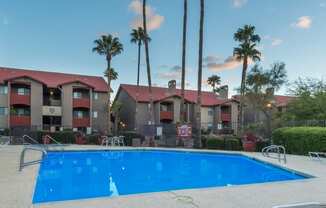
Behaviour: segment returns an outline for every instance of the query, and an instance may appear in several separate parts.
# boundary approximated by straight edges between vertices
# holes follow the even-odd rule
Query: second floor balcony
[[[15,92],[11,92],[13,93],[10,93],[10,105],[26,105],[30,106],[31,103],[30,96],[29,94],[19,94]]]
[[[90,99],[88,98],[73,98],[73,108],[90,108]]]
[[[171,111],[160,111],[160,120],[168,120],[172,121],[173,119],[173,112]]]
[[[221,115],[221,121],[229,121],[227,122],[231,121],[231,113],[227,112],[222,112]]]

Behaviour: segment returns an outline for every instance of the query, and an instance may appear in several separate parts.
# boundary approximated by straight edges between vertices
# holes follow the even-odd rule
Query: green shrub
[[[206,145],[208,149],[218,149],[223,150],[224,148],[224,140],[219,139],[215,138],[207,138]]]
[[[42,138],[44,135],[48,135],[52,137],[54,139],[60,143],[65,144],[71,144],[75,143],[75,133],[71,131],[61,131],[55,132],[39,131],[35,131],[37,132],[32,132],[31,135],[32,137],[37,139],[39,143],[43,143]],[[53,143],[52,140],[51,143]]]
[[[233,137],[229,136],[230,137],[224,137],[225,145],[225,150],[229,150],[236,151],[242,150],[242,146],[241,139],[237,137]]]
[[[283,145],[285,146],[287,153],[293,154],[306,155],[311,151],[321,152],[322,151],[326,151],[326,128],[320,127],[288,127],[284,128],[280,128],[273,131],[272,138],[274,144]]]
[[[101,135],[95,134],[91,135],[86,135],[86,143],[89,144],[95,145],[99,144],[99,140],[100,136]]]
[[[241,139],[237,137],[233,136],[226,136],[222,137],[218,136],[210,136],[202,138],[202,141],[205,141],[205,147],[203,144],[203,148],[214,149],[224,150],[228,150],[237,151],[242,150],[242,146]]]

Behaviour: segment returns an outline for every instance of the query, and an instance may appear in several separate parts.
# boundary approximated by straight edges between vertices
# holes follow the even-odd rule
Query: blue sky
[[[102,76],[106,63],[104,58],[92,52],[93,40],[104,34],[110,33],[119,37],[124,46],[124,53],[114,58],[112,65],[119,73],[119,79],[112,83],[115,90],[120,83],[136,84],[137,52],[137,46],[130,43],[130,30],[137,25],[140,1],[134,0],[97,0],[91,1],[69,0],[35,0],[29,1],[7,0],[0,0],[0,65],[2,66],[95,75]],[[288,72],[289,80],[293,81],[299,77],[309,77],[324,78],[326,61],[326,29],[325,25],[326,13],[326,0],[206,0],[204,40],[204,56],[206,60],[203,75],[205,79],[212,74],[216,74],[222,77],[222,83],[230,86],[231,94],[234,88],[240,86],[241,65],[233,60],[232,55],[233,48],[238,44],[233,40],[233,34],[237,29],[245,24],[251,24],[256,26],[257,32],[263,39],[259,47],[264,55],[260,64],[267,68],[275,61],[285,61]],[[169,79],[180,79],[182,22],[183,10],[183,0],[148,0],[149,10],[150,35],[152,39],[150,46],[150,57],[152,69],[152,78],[155,85],[166,86]],[[197,77],[197,63],[199,16],[199,0],[189,0],[188,38],[187,59],[187,87],[195,89]],[[147,85],[145,65],[141,67],[141,83]],[[280,93],[284,93],[287,89],[283,88]],[[211,67],[205,67],[208,62]],[[209,89],[205,84],[203,89]]]

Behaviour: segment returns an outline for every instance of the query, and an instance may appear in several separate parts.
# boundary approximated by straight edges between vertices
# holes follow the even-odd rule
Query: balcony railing
[[[89,127],[90,125],[90,119],[89,117],[85,117],[83,118],[73,118],[73,126],[74,128],[83,127]]]
[[[73,101],[73,107],[76,108],[90,108],[90,99],[88,98],[74,98]]]
[[[231,121],[231,113],[223,113],[222,111],[221,116],[221,121]]]
[[[161,111],[160,114],[160,120],[173,120],[173,112],[171,111]]]
[[[10,125],[11,127],[16,126],[30,126],[31,124],[31,117],[29,116],[25,116],[11,115],[10,118]]]
[[[19,104],[24,105],[30,105],[31,101],[30,100],[30,95],[20,95],[16,93],[11,93],[10,96],[10,104],[13,105]]]

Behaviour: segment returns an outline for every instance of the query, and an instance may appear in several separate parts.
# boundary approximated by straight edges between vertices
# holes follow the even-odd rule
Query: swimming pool
[[[250,158],[239,154],[201,153],[178,151],[144,150],[117,150],[113,151],[79,151],[49,152],[43,159],[41,163],[34,193],[33,203],[100,197],[109,197],[132,194],[195,188],[227,186],[289,180],[304,179],[304,176]]]

